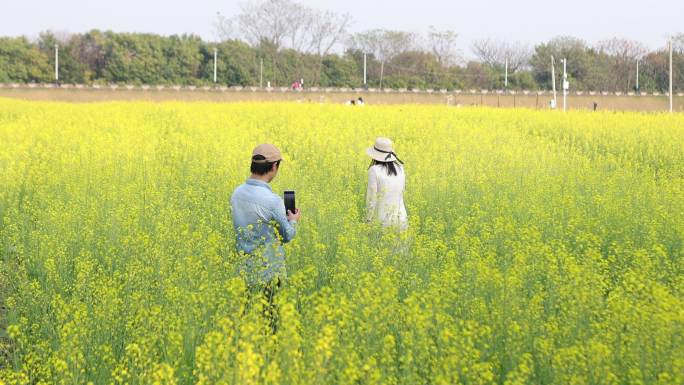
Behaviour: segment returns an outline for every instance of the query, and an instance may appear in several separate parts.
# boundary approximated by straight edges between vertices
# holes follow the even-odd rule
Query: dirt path
[[[367,104],[437,104],[457,106],[482,106],[511,108],[515,107],[547,109],[551,96],[548,92],[542,95],[531,94],[525,95],[521,94],[511,95],[491,93],[484,94],[425,92],[321,92],[298,92],[274,90],[270,92],[260,90],[254,91],[247,89],[239,91],[231,90],[167,89],[159,90],[152,88],[146,90],[138,89],[92,89],[60,88],[56,89],[42,88],[25,88],[0,88],[0,97],[17,98],[31,100],[49,100],[75,102],[92,102],[118,100],[139,100],[162,101],[168,100],[229,102],[250,101],[285,101],[315,103],[343,103],[348,100],[363,97]],[[568,109],[593,109],[596,102],[598,110],[667,111],[668,101],[666,96],[635,96],[595,95],[569,95]],[[674,102],[674,111],[684,112],[684,96],[676,96]],[[562,109],[562,97],[558,97],[558,104]]]

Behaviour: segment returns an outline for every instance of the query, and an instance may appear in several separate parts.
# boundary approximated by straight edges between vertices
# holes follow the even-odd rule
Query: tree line
[[[504,89],[506,66],[508,70],[507,89],[548,89],[552,88],[551,55],[556,59],[556,80],[559,87],[562,74],[560,59],[567,58],[567,68],[572,90],[636,92],[637,61],[639,66],[639,91],[666,92],[668,88],[668,51],[666,47],[650,51],[640,42],[615,38],[591,45],[579,38],[563,36],[532,46],[489,39],[474,41],[471,48],[476,58],[467,60],[456,47],[458,36],[455,31],[430,29],[425,35],[402,31],[376,29],[350,34],[351,16],[307,7],[290,0],[257,0],[242,4],[239,14],[229,17],[218,15],[215,25],[219,42],[208,42],[195,35],[162,35],[92,30],[86,33],[60,34],[45,31],[33,40],[23,37],[0,37],[0,83],[41,83],[54,81],[55,44],[59,46],[59,81],[65,83],[96,84],[151,84],[205,85],[213,83],[214,49],[218,52],[217,83],[225,85],[258,86],[287,86],[300,79],[304,79],[304,86],[335,87],[363,87],[364,53],[367,69],[367,86],[375,88],[440,89]],[[684,33],[674,37],[675,90],[684,90]]]

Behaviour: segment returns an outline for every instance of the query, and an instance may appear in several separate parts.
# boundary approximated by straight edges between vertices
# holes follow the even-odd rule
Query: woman
[[[403,194],[405,183],[405,174],[402,162],[393,151],[393,144],[391,140],[383,137],[377,138],[373,147],[367,149],[367,153],[372,159],[368,172],[367,201],[367,221],[379,221],[384,227],[396,226],[403,230],[408,228],[408,220],[403,198]]]

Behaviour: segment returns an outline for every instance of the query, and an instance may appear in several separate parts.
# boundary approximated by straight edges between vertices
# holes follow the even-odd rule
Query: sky
[[[650,48],[664,47],[667,36],[684,31],[684,0],[655,0],[647,1],[621,0],[575,0],[564,3],[560,1],[520,0],[501,1],[471,0],[403,0],[383,1],[361,0],[299,0],[299,2],[315,8],[351,14],[353,18],[352,32],[376,28],[395,29],[423,33],[431,27],[456,31],[459,36],[459,47],[465,56],[471,56],[470,48],[473,40],[488,38],[533,45],[560,35],[570,35],[584,39],[590,44],[613,37],[627,38],[640,41]],[[49,30],[61,32],[83,32],[91,29],[110,30],[118,32],[152,32],[166,35],[187,33],[196,34],[207,40],[217,40],[213,25],[218,11],[227,17],[238,13],[241,0],[33,0],[0,0],[0,36],[37,36],[40,31]]]

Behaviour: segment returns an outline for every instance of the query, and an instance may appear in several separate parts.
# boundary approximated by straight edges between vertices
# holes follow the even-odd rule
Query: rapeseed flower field
[[[684,116],[666,114],[559,112],[426,106],[341,106],[279,103],[240,103],[126,102],[77,104],[0,100],[0,384],[684,384]],[[287,245],[288,279],[276,297],[281,325],[274,335],[263,315],[263,301],[251,297],[236,270],[235,239],[228,200],[233,189],[248,177],[251,149],[262,141],[276,144],[285,156],[273,191],[296,190],[302,217],[297,238]],[[378,135],[392,138],[407,170],[406,202],[411,226],[403,233],[385,231],[363,221],[368,160],[363,152]]]

